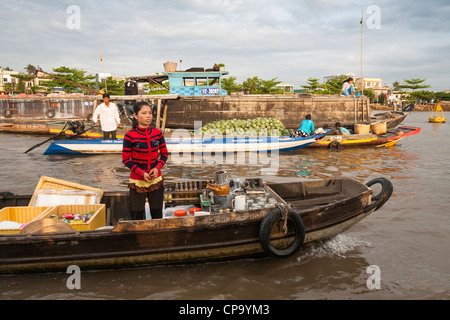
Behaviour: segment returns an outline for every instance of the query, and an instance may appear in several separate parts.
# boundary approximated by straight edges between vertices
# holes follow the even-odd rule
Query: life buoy
[[[373,201],[369,206],[365,208],[365,212],[371,211],[373,209],[377,210],[381,208],[389,199],[392,195],[393,191],[393,187],[392,183],[388,180],[384,178],[376,178],[366,183],[366,186],[370,188],[371,187],[377,184],[381,184],[381,191],[376,195],[372,196],[372,201]]]
[[[56,113],[54,109],[49,109],[45,112],[45,116],[49,118],[51,118],[55,117]]]
[[[263,220],[260,226],[259,235],[260,242],[262,247],[266,253],[270,256],[281,258],[289,257],[293,255],[300,249],[304,242],[305,238],[305,228],[303,222],[301,218],[297,213],[292,210],[289,210],[287,215],[288,223],[290,222],[294,228],[294,240],[288,247],[284,248],[278,248],[272,245],[271,241],[271,237],[272,229],[276,223],[282,219],[283,214],[280,208],[276,208],[266,215]]]
[[[2,110],[2,115],[6,118],[10,118],[12,115],[12,110],[10,109],[6,109]]]
[[[341,144],[337,141],[333,141],[328,145],[328,149],[332,149],[334,145],[337,148],[335,149],[339,149],[341,148]]]

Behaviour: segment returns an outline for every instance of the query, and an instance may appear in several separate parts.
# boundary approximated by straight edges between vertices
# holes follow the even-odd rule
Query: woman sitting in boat
[[[129,194],[130,214],[132,220],[145,220],[145,203],[147,197],[150,208],[152,219],[161,219],[163,215],[164,184],[161,170],[168,158],[168,152],[165,140],[161,130],[151,128],[150,125],[153,117],[151,108],[149,104],[145,102],[138,102],[134,107],[133,129],[125,134],[123,144],[122,161],[131,171],[129,183]]]
[[[337,130],[336,134],[341,135],[351,135],[351,134],[346,128],[342,127],[340,122],[338,122],[335,124],[336,128],[336,132]]]
[[[307,137],[311,135],[313,135],[315,130],[313,121],[311,120],[311,116],[309,113],[306,117],[306,118],[301,124],[301,125],[297,131],[292,132],[290,136],[293,137]]]

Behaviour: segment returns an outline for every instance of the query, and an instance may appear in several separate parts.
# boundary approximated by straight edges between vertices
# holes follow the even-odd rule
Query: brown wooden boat
[[[387,128],[388,129],[393,129],[398,127],[414,109],[415,105],[414,104],[410,104],[404,108],[400,111],[394,111],[379,113],[375,114],[371,116],[371,121],[374,122],[386,122]]]
[[[127,193],[123,192],[104,193],[102,201],[106,206],[107,210],[106,220],[108,227],[95,230],[82,232],[62,230],[51,233],[43,229],[26,234],[10,235],[0,235],[0,273],[26,273],[60,271],[66,271],[69,266],[76,265],[82,270],[200,262],[249,257],[289,257],[297,253],[305,243],[334,236],[346,230],[375,211],[382,207],[392,194],[392,184],[383,177],[364,184],[352,179],[333,179],[318,181],[266,184],[259,180],[264,193],[268,193],[278,201],[276,207],[243,211],[177,218],[140,221],[127,221],[128,204]],[[4,194],[0,198],[0,207],[27,205],[32,197]],[[189,191],[190,202],[199,202],[201,191]],[[376,184],[382,185],[381,191],[374,197],[371,187]],[[183,198],[174,197],[176,204],[183,203]]]

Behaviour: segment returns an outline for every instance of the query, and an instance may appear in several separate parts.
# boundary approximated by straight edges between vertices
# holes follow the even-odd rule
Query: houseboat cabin
[[[221,88],[222,77],[229,74],[227,71],[187,72],[189,71],[183,72],[165,72],[164,75],[168,77],[169,82],[170,94],[176,94],[182,96],[217,96],[228,95],[227,91]]]

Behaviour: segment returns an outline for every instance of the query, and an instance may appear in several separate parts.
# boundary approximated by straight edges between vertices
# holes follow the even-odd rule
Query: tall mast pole
[[[363,97],[364,93],[364,85],[363,68],[363,24],[364,26],[363,13],[364,12],[362,9],[361,26],[361,71],[362,93],[361,93]]]

